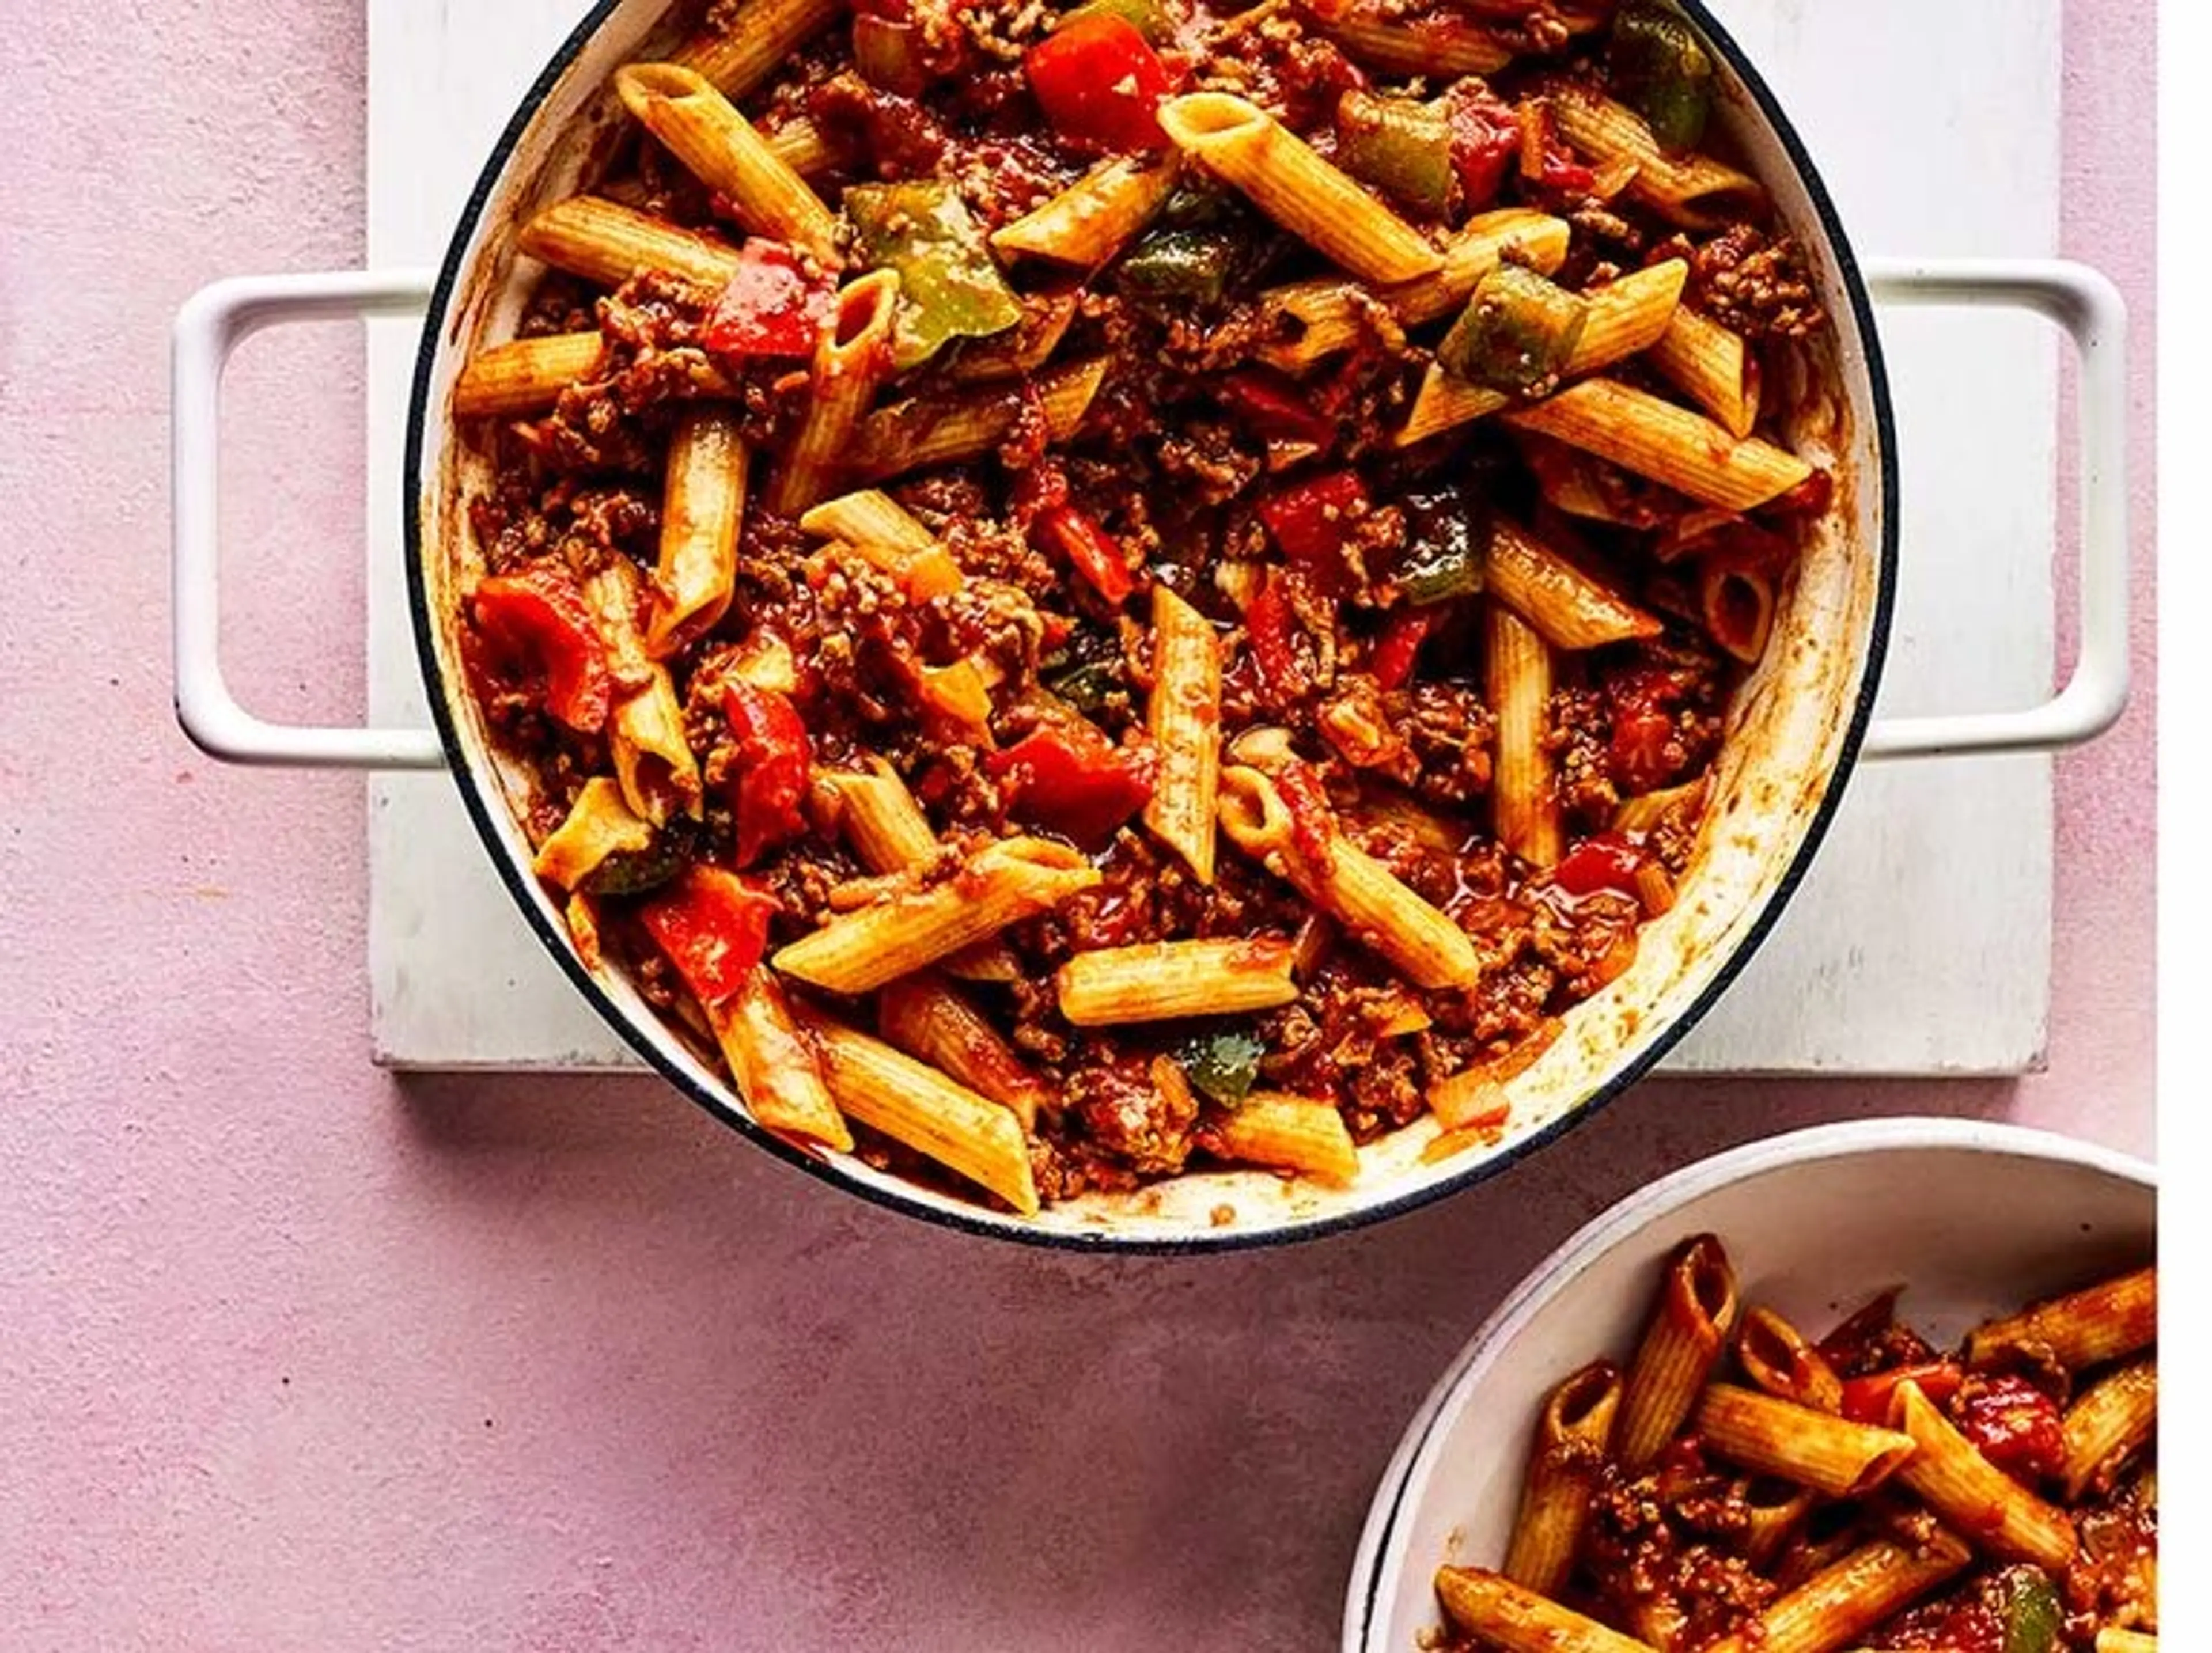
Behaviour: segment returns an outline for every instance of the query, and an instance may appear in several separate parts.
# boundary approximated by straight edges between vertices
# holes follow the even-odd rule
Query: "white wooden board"
[[[1861,768],[1814,869],[1743,976],[1667,1063],[1668,1071],[1717,1073],[1989,1074],[2039,1065],[2049,1008],[2052,808],[2048,759],[2010,757]],[[1863,254],[2040,256],[2055,252],[2058,232],[2059,0],[1713,0],[1721,15],[1791,112]],[[2057,354],[2039,323],[1952,312],[1885,315],[1902,453],[1903,580],[1881,711],[1992,710],[2029,703],[2051,679]],[[370,955],[376,1059],[398,1067],[594,1068],[631,1065],[627,1051],[545,956],[492,873],[447,777],[398,776],[370,782]],[[584,9],[576,0],[369,0],[369,254],[376,264],[434,263],[482,161],[524,91]],[[402,586],[399,466],[416,328],[380,321],[369,337],[370,706],[380,722],[426,721]]]

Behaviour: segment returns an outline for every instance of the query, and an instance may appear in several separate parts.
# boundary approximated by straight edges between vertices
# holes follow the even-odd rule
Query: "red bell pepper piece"
[[[1320,593],[1331,597],[1341,595],[1351,574],[1343,555],[1351,525],[1366,514],[1370,502],[1364,486],[1355,471],[1340,471],[1320,475],[1272,495],[1257,504],[1257,514],[1294,568],[1303,573]]]
[[[581,732],[597,732],[605,722],[611,703],[611,680],[605,643],[573,578],[563,566],[541,562],[514,574],[489,577],[477,583],[471,606],[480,634],[504,663],[543,675],[544,710],[562,723]]]
[[[1559,861],[1553,871],[1554,882],[1571,895],[1583,896],[1601,889],[1631,896],[1637,895],[1636,874],[1646,860],[1642,853],[1617,834],[1601,833],[1584,841]]]
[[[1513,107],[1486,90],[1462,85],[1449,96],[1445,118],[1452,137],[1452,159],[1461,187],[1462,205],[1469,213],[1485,209],[1494,200],[1519,152],[1522,137]]]
[[[1182,76],[1170,70],[1131,22],[1103,11],[1075,19],[1028,50],[1023,65],[1035,95],[1052,125],[1066,137],[1115,149],[1152,150],[1165,148],[1169,143],[1156,118],[1159,103],[1180,87]]]
[[[818,334],[835,310],[834,284],[823,277],[810,275],[793,252],[780,243],[753,236],[739,249],[738,267],[717,301],[702,335],[707,349],[717,354],[738,357],[803,358],[812,355]]]
[[[737,765],[732,803],[736,821],[736,865],[750,866],[768,847],[798,835],[805,825],[800,809],[811,776],[811,749],[805,726],[789,700],[784,695],[733,678],[724,690],[724,713],[736,743]]]
[[[641,922],[699,1002],[711,1011],[741,990],[765,951],[770,918],[779,909],[775,897],[726,868],[701,863],[690,868],[673,885],[642,903],[638,910]]]
[[[1294,620],[1283,574],[1273,574],[1246,609],[1244,619],[1253,662],[1269,703],[1280,707],[1303,697],[1309,687],[1306,673],[1300,663],[1292,639]]]
[[[1944,1360],[1903,1365],[1844,1380],[1841,1411],[1848,1419],[1887,1427],[1892,1401],[1898,1384],[1908,1379],[1915,1382],[1929,1401],[1941,1407],[1958,1389],[1965,1374],[1955,1362]]]
[[[1319,452],[1333,446],[1337,435],[1335,422],[1315,409],[1288,377],[1264,369],[1249,369],[1231,375],[1223,384],[1224,398],[1261,436],[1308,445]]]
[[[1109,603],[1119,607],[1134,590],[1134,581],[1118,544],[1088,514],[1072,504],[1060,503],[1042,511],[1035,520],[1038,533],[1048,545],[1059,550],[1080,575]]]
[[[1402,688],[1411,679],[1421,646],[1442,622],[1443,611],[1439,606],[1402,607],[1392,612],[1379,635],[1369,660],[1369,670],[1381,690],[1387,693]]]
[[[2028,1483],[2061,1473],[2065,1455],[2062,1416],[2054,1401],[2024,1378],[2014,1374],[1988,1376],[1962,1388],[1954,1408],[1956,1426],[1990,1464]]]
[[[1102,842],[1150,801],[1158,764],[1151,748],[1120,748],[1087,722],[1072,721],[1041,726],[1010,748],[985,757],[985,768],[1006,790],[1011,811],[1087,847]]]

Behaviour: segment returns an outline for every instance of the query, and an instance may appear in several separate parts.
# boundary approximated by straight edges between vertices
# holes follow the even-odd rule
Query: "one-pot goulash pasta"
[[[1716,64],[1674,12],[1559,0],[1267,0],[1235,15],[1184,0],[740,0],[696,16],[686,43],[613,77],[628,129],[602,177],[522,225],[519,248],[548,267],[516,337],[469,362],[453,399],[496,479],[470,503],[486,569],[463,598],[469,680],[495,738],[537,776],[530,835],[585,956],[616,957],[702,1052],[715,1050],[760,1124],[1016,1208],[1227,1164],[1350,1180],[1358,1144],[1434,1111],[1443,1153],[1498,1136],[1507,1079],[1542,1049],[1563,1012],[1621,973],[1686,866],[1729,695],[1761,651],[1803,520],[1826,507],[1828,477],[1783,447],[1760,390],[1818,349],[1827,323],[1759,184],[1705,146]]]
[[[1640,1341],[1624,1365],[1603,1358],[1566,1377],[1547,1398],[1534,1432],[1510,1543],[1499,1569],[1444,1565],[1434,1583],[1451,1632],[1434,1653],[2156,1653],[2156,1275],[2146,1267],[1975,1327],[1955,1351],[1938,1351],[1896,1316],[1897,1290],[1875,1298],[1815,1343],[1770,1308],[1741,1304],[1731,1262],[1718,1238],[1705,1234],[1686,1242],[1669,1261]]]

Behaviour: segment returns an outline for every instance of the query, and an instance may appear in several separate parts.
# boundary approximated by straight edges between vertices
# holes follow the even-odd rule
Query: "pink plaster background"
[[[355,264],[362,251],[362,16],[343,0],[192,9],[89,0],[17,17],[0,103],[8,207],[0,240],[0,494],[8,522],[0,613],[0,1647],[52,1650],[977,1648],[1330,1647],[1347,1562],[1375,1475],[1434,1371],[1506,1286],[1576,1224],[1658,1170],[1760,1133],[1832,1116],[1911,1110],[2006,1116],[2145,1151],[2153,1133],[2153,43],[2143,9],[2119,0],[2069,0],[2065,239],[2119,279],[2136,315],[2136,702],[2114,737],[2060,763],[2056,1006],[2048,1073],[2015,1084],[1650,1086],[1500,1183],[1380,1231],[1282,1253],[1192,1262],[1073,1261],[963,1241],[829,1195],[647,1082],[393,1081],[367,1062],[362,787],[354,779],[229,772],[199,757],[170,721],[166,629],[166,325],[183,296],[221,272]],[[340,328],[249,345],[232,397],[232,647],[248,702],[275,714],[347,714],[361,683],[358,338]],[[116,40],[130,40],[129,120],[114,119]]]

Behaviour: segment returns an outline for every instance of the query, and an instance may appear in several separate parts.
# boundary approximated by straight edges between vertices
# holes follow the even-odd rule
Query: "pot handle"
[[[430,769],[446,766],[443,746],[434,730],[308,726],[270,723],[245,710],[228,689],[220,659],[218,506],[217,490],[221,383],[228,360],[240,342],[266,326],[324,319],[419,313],[428,303],[434,279],[428,270],[397,270],[233,277],[201,289],[179,309],[173,328],[172,380],[173,634],[175,708],[179,725],[199,748],[219,760],[237,763],[375,769]]]
[[[1869,261],[1864,268],[1870,295],[1878,305],[2002,305],[2033,310],[2062,325],[2072,337],[2080,360],[2080,646],[2073,672],[2062,690],[2039,706],[2015,712],[1877,720],[1868,731],[1862,756],[1880,758],[2057,750],[2086,743],[2109,729],[2125,708],[2129,690],[2129,519],[2126,470],[2126,314],[2124,299],[2108,277],[2089,266],[2063,261],[1990,260]]]

